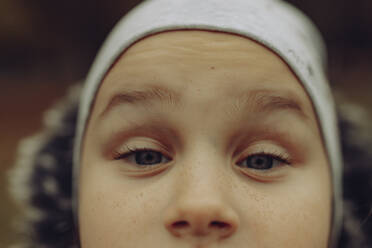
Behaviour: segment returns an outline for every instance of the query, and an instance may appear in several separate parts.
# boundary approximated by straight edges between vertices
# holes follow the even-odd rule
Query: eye
[[[257,154],[251,155],[237,163],[237,165],[243,168],[247,168],[257,170],[261,170],[261,171],[265,170],[269,170],[284,164],[290,164],[287,159],[283,156],[270,154],[260,153],[261,154]]]
[[[128,148],[129,152],[127,152],[123,154],[118,154],[115,158],[115,160],[119,160],[124,159],[133,164],[135,164],[142,167],[147,166],[152,166],[158,164],[166,163],[170,161],[168,157],[164,155],[160,152],[153,150],[144,148],[140,149],[132,149]]]

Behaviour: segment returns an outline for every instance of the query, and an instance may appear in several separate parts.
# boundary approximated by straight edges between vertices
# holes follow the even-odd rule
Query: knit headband
[[[78,192],[81,146],[90,113],[99,87],[108,70],[123,52],[136,42],[150,35],[166,31],[179,30],[196,30],[216,31],[234,34],[249,38],[268,48],[282,58],[297,77],[307,93],[313,105],[319,124],[331,171],[333,191],[333,209],[331,237],[330,236],[331,247],[336,247],[342,220],[342,164],[335,110],[331,94],[325,74],[326,61],[325,56],[325,49],[320,34],[307,17],[286,2],[279,0],[148,0],[141,4],[122,19],[116,26],[108,37],[95,60],[87,77],[81,100],[74,151],[73,204],[77,221]]]

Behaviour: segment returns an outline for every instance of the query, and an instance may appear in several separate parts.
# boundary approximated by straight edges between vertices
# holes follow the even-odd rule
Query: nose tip
[[[165,225],[169,232],[173,235],[177,237],[211,237],[218,239],[226,238],[232,235],[236,230],[238,226],[238,222],[236,216],[227,209],[220,208],[223,206],[217,207],[218,206],[212,207],[205,206],[200,208],[185,208],[176,212],[166,221]]]

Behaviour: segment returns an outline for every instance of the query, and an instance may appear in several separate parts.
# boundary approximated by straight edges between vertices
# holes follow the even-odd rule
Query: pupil
[[[256,169],[262,170],[264,169],[268,169],[272,168],[273,164],[273,159],[269,157],[265,156],[254,156],[250,159],[249,163],[251,168]]]
[[[161,155],[159,152],[149,151],[143,151],[141,152],[137,152],[135,158],[137,164],[145,165],[149,165],[159,163],[161,162]]]

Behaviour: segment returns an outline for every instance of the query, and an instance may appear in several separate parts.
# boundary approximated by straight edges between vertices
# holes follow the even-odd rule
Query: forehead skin
[[[82,247],[142,248],[151,247],[215,247],[284,248],[291,247],[314,248],[326,248],[330,229],[331,209],[331,192],[328,165],[316,119],[311,103],[304,89],[285,63],[271,51],[251,40],[231,34],[201,31],[173,31],[148,37],[136,43],[123,54],[105,77],[96,97],[84,139],[79,187],[79,222]],[[167,169],[156,174],[134,177],[124,169],[134,167],[128,162],[113,159],[113,154],[118,150],[126,150],[128,146],[147,147],[164,152],[172,158]],[[282,176],[277,180],[272,180],[264,174],[259,179],[247,176],[236,169],[237,160],[255,152],[262,151],[288,154],[292,159],[291,165],[282,167],[276,172]],[[210,235],[200,231],[208,219],[219,221],[224,221],[233,227],[228,237],[220,237],[219,228],[211,230]],[[185,220],[198,227],[191,233],[176,234],[170,223]],[[144,94],[124,95],[129,92],[141,92],[150,88],[162,89],[154,94],[163,95],[165,89],[173,94],[144,101]],[[292,104],[272,104],[270,108],[261,108],[267,100],[266,95],[278,97],[273,99],[290,99]]]
[[[221,95],[225,98],[238,98],[242,93],[257,90],[268,90],[286,93],[291,95],[300,101],[301,106],[316,130],[318,129],[315,115],[310,101],[302,86],[286,64],[277,56],[273,52],[251,40],[231,34],[197,31],[174,31],[159,34],[142,40],[128,49],[122,57],[107,75],[99,91],[97,99],[97,112],[102,112],[113,95],[131,88],[135,90],[139,88],[138,74],[150,70],[152,74],[145,86],[170,86],[176,92],[185,92],[206,100],[214,95]],[[211,91],[200,91],[200,82],[203,76],[207,77],[224,78],[224,80],[205,80],[202,85],[205,89],[211,89]],[[233,82],[239,83],[239,88],[231,86]],[[195,74],[200,77],[200,81],[194,81]],[[150,58],[156,57],[156,62]],[[250,81],[243,81],[248,77]],[[181,72],[183,78],[179,78]],[[110,84],[104,84],[107,80]]]

